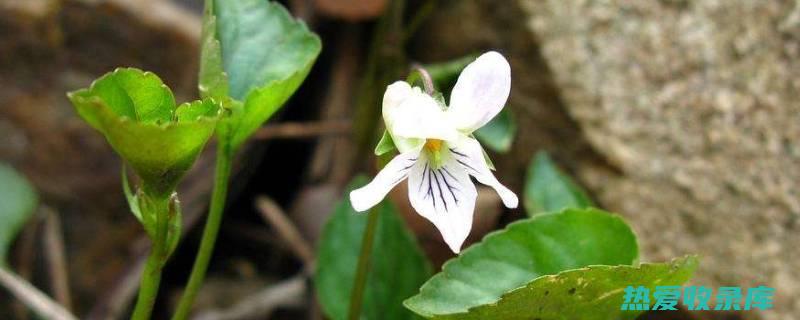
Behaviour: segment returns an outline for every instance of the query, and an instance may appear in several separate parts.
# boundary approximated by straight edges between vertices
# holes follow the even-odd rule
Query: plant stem
[[[425,90],[428,95],[433,95],[435,92],[434,84],[429,72],[421,65],[415,63],[412,67],[411,73],[408,78],[407,82],[413,85],[416,80],[421,81]]]
[[[163,267],[167,259],[166,246],[166,241],[169,222],[168,223],[169,209],[169,196],[150,196],[145,190],[145,196],[142,200],[142,206],[140,206],[143,215],[152,215],[156,217],[156,233],[155,238],[151,239],[153,243],[150,254],[146,262],[145,268],[142,274],[137,302],[131,319],[136,320],[147,320],[151,318],[151,314],[157,297]]]
[[[145,320],[150,319],[152,311],[158,292],[163,264],[162,259],[163,255],[162,244],[158,244],[154,243],[150,255],[149,255],[142,275],[139,292],[135,309],[131,319],[138,320]]]
[[[186,287],[175,312],[172,318],[174,320],[183,320],[187,318],[194,300],[204,280],[210,259],[212,255],[215,243],[219,229],[226,198],[233,154],[230,145],[222,139],[220,139],[217,146],[215,178],[210,208],[199,249]]]
[[[368,219],[362,240],[361,250],[357,266],[356,275],[353,286],[351,296],[348,315],[348,320],[359,320],[363,303],[363,297],[367,279],[373,247],[374,237],[379,215],[378,205],[372,208],[368,214]]]

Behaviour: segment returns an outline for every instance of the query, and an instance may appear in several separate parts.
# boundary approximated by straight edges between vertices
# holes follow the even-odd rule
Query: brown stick
[[[15,269],[19,277],[27,280],[32,278],[34,266],[36,258],[36,248],[39,229],[39,221],[38,216],[29,221],[24,227],[18,238],[17,243],[16,264]],[[17,315],[19,319],[29,319],[29,309],[23,304],[15,300],[12,306],[13,313]]]
[[[202,312],[195,318],[198,320],[228,320],[251,319],[267,319],[274,310],[279,307],[301,307],[304,303],[304,297],[307,290],[307,280],[306,275],[301,273],[289,279],[283,281],[267,288],[248,297],[230,308],[222,310],[210,310]]]
[[[290,248],[297,257],[303,261],[307,269],[313,269],[314,261],[314,252],[311,245],[304,239],[296,227],[288,218],[284,211],[272,200],[265,196],[259,196],[256,200],[256,206],[258,210],[265,222],[273,226],[277,231],[281,238],[285,240]]]
[[[323,100],[320,110],[320,119],[332,121],[352,118],[352,109],[354,93],[354,85],[357,81],[361,59],[361,50],[360,41],[363,27],[356,24],[348,24],[343,29],[336,50],[336,62],[333,66],[328,80],[329,86],[325,91]],[[327,180],[341,186],[347,183],[351,176],[354,145],[351,135],[344,136],[332,136],[320,137],[310,162],[309,177],[311,181]]]
[[[60,218],[57,212],[48,206],[43,206],[42,210],[44,214],[44,244],[47,263],[54,297],[58,302],[68,310],[72,309],[72,305],[69,284],[69,279],[66,261],[66,255]]]
[[[326,121],[324,122],[292,123],[284,123],[271,125],[261,128],[255,133],[254,137],[261,140],[266,139],[284,138],[284,139],[313,137],[332,134],[345,134],[349,132],[351,124],[347,121]]]
[[[45,294],[17,275],[3,268],[0,268],[0,285],[4,286],[16,297],[35,312],[44,318],[58,320],[77,320],[77,318],[56,302],[51,299]]]

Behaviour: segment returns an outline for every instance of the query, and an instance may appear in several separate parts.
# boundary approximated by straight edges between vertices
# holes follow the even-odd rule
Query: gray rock
[[[525,163],[536,149],[547,148],[575,174],[605,208],[625,215],[640,237],[643,260],[665,260],[692,252],[702,255],[701,267],[693,281],[697,285],[775,286],[775,310],[760,313],[766,319],[784,319],[800,313],[800,249],[800,105],[797,101],[800,89],[800,6],[792,1],[730,0],[680,1],[520,0],[516,2],[478,1],[447,2],[433,18],[414,44],[420,58],[437,60],[485,48],[498,48],[510,58],[514,77],[510,105],[521,126],[511,155],[498,161],[499,171],[518,186]],[[437,53],[425,50],[435,45]]]

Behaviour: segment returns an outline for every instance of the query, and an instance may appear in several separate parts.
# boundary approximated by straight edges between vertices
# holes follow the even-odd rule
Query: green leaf
[[[125,196],[132,214],[148,229],[148,223],[146,223],[139,207],[138,199],[136,195],[132,192],[128,179],[126,166],[123,163],[121,170],[121,179],[123,190]],[[146,230],[149,232],[151,230]]]
[[[7,254],[14,239],[25,223],[33,213],[38,203],[38,196],[33,187],[24,176],[20,174],[10,166],[4,163],[0,162],[0,222],[0,263],[0,267],[4,267],[7,262]]]
[[[592,202],[585,192],[566,175],[560,171],[546,152],[542,151],[536,155],[529,168],[526,180],[524,203],[529,215],[533,215],[544,212],[557,211],[566,208],[585,208],[593,206]]]
[[[384,202],[368,214],[379,214],[369,274],[364,294],[363,319],[413,319],[417,317],[402,306],[402,301],[415,293],[420,285],[432,274],[431,267],[394,207],[389,202]],[[363,234],[367,221],[367,213],[356,213],[347,200],[343,200],[337,205],[333,214],[323,230],[317,261],[316,288],[323,310],[327,316],[334,320],[346,319]],[[366,184],[366,179],[362,177],[357,179],[350,185],[359,186]]]
[[[168,123],[172,118],[176,103],[172,93],[155,74],[132,68],[120,68],[109,74],[100,78],[93,83],[91,92],[85,94],[93,94],[101,100],[116,114],[121,117],[125,117],[143,123]]]
[[[215,118],[218,114],[220,110],[219,106],[210,100],[199,100],[189,103],[184,103],[177,107],[175,111],[175,118],[178,123],[183,123],[199,121],[205,118]]]
[[[509,151],[514,139],[517,128],[516,123],[512,115],[505,107],[497,116],[484,126],[475,131],[475,135],[482,143],[484,145],[496,152],[504,153]]]
[[[154,192],[167,195],[173,190],[178,181],[192,164],[214,131],[220,109],[212,100],[197,101],[176,106],[171,92],[156,75],[133,68],[123,68],[107,74],[97,80],[88,88],[69,93],[69,97],[81,117],[94,128],[103,133],[116,152],[128,162],[142,179],[144,185],[152,188]]]
[[[220,43],[216,36],[216,17],[213,11],[213,0],[206,0],[204,6],[203,25],[201,39],[201,54],[199,78],[199,82],[198,86],[201,97],[214,99],[218,101],[224,101],[228,99],[228,80],[223,67]]]
[[[502,231],[495,232],[485,237],[482,242],[467,249],[458,257],[445,263],[442,271],[424,284],[417,295],[405,301],[407,307],[417,313],[429,318],[437,318],[449,315],[467,313],[473,309],[492,304],[503,306],[501,298],[513,290],[530,284],[538,278],[568,270],[595,265],[632,265],[638,260],[638,250],[636,238],[632,231],[620,217],[597,209],[568,209],[561,212],[540,215],[511,224]],[[538,297],[530,296],[528,301],[530,309],[535,310],[540,302]],[[586,278],[589,283],[598,279]]]
[[[653,293],[656,286],[666,286],[681,285],[690,279],[698,264],[697,257],[688,256],[665,263],[648,263],[637,266],[620,265],[616,266],[592,266],[541,277],[521,288],[516,289],[502,296],[498,303],[485,305],[472,309],[466,313],[432,317],[436,319],[482,320],[575,319],[599,320],[614,319],[634,319],[642,311],[619,311],[624,300],[624,289],[628,286],[645,286]]]
[[[169,198],[169,209],[167,217],[168,221],[167,237],[166,241],[167,245],[167,250],[166,255],[171,256],[180,241],[180,236],[182,228],[182,213],[179,201],[176,194]]]
[[[374,151],[376,156],[380,156],[389,152],[397,148],[395,146],[391,136],[388,131],[384,130],[383,134]]]
[[[286,9],[276,2],[260,0],[247,0],[231,1],[209,0],[212,4],[206,7],[200,79],[200,90],[206,95],[220,99],[226,94],[239,103],[223,103],[234,109],[220,136],[229,141],[234,148],[242,143],[280,108],[297,89],[307,75],[321,49],[321,41],[314,33],[310,32],[304,23],[293,18]]]
[[[234,113],[229,118],[224,121],[226,127],[225,136],[229,137],[229,141],[233,148],[236,148],[242,144],[265,122],[281,107],[302,82],[307,74],[307,72],[302,74],[297,73],[293,76],[284,82],[273,82],[265,87],[252,91],[242,108],[234,109]]]
[[[276,2],[262,0],[215,1],[214,13],[217,17],[217,36],[221,44],[221,52],[224,69],[229,77],[229,95],[238,100],[244,100],[251,90],[262,87],[274,81],[283,82],[296,73],[307,73],[321,49],[321,41],[314,33],[310,32],[304,23],[294,19],[286,9]]]

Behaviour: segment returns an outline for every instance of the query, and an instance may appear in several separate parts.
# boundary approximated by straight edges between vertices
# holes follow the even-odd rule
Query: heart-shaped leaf
[[[197,101],[176,106],[172,93],[155,74],[132,68],[121,68],[105,75],[97,80],[88,88],[67,94],[81,117],[94,128],[103,133],[116,152],[130,164],[142,179],[145,186],[160,194],[169,194],[185,172],[193,163],[215,129],[220,108],[210,100]]]
[[[375,236],[371,264],[365,291],[362,312],[362,319],[413,319],[418,317],[402,306],[402,301],[416,293],[417,289],[432,274],[431,267],[394,207],[390,203],[385,202],[369,213],[357,213],[347,200],[343,200],[336,207],[334,212],[323,231],[317,261],[316,290],[324,312],[329,317],[334,320],[346,319],[362,238],[369,214],[380,214]],[[352,186],[362,186],[368,182],[362,177],[356,179]]]
[[[309,31],[304,23],[293,18],[286,9],[276,2],[261,0],[208,0],[204,19],[203,44],[200,77],[200,92],[221,101],[228,94],[233,100],[228,105],[234,111],[226,121],[220,135],[235,148],[241,144],[295,92],[307,75],[321,49],[321,42],[315,34]]]
[[[38,196],[34,189],[25,177],[20,174],[10,166],[4,163],[0,163],[0,267],[5,267],[8,251],[15,237],[25,223],[34,212],[38,202]]]
[[[489,305],[502,306],[502,298],[514,290],[531,284],[541,277],[592,265],[632,265],[639,258],[636,238],[632,231],[620,217],[597,209],[569,209],[558,213],[543,214],[511,224],[505,229],[486,236],[482,242],[467,249],[458,257],[446,263],[442,271],[423,285],[417,295],[404,302],[408,308],[425,317],[434,318],[468,313],[473,309]],[[535,310],[538,304],[538,297],[530,296],[529,307]],[[585,278],[588,283],[598,279]]]
[[[542,151],[537,154],[529,167],[526,181],[524,203],[527,211],[530,216],[544,212],[551,212],[561,210],[565,208],[586,208],[594,205],[583,190],[558,168],[547,153]]]

